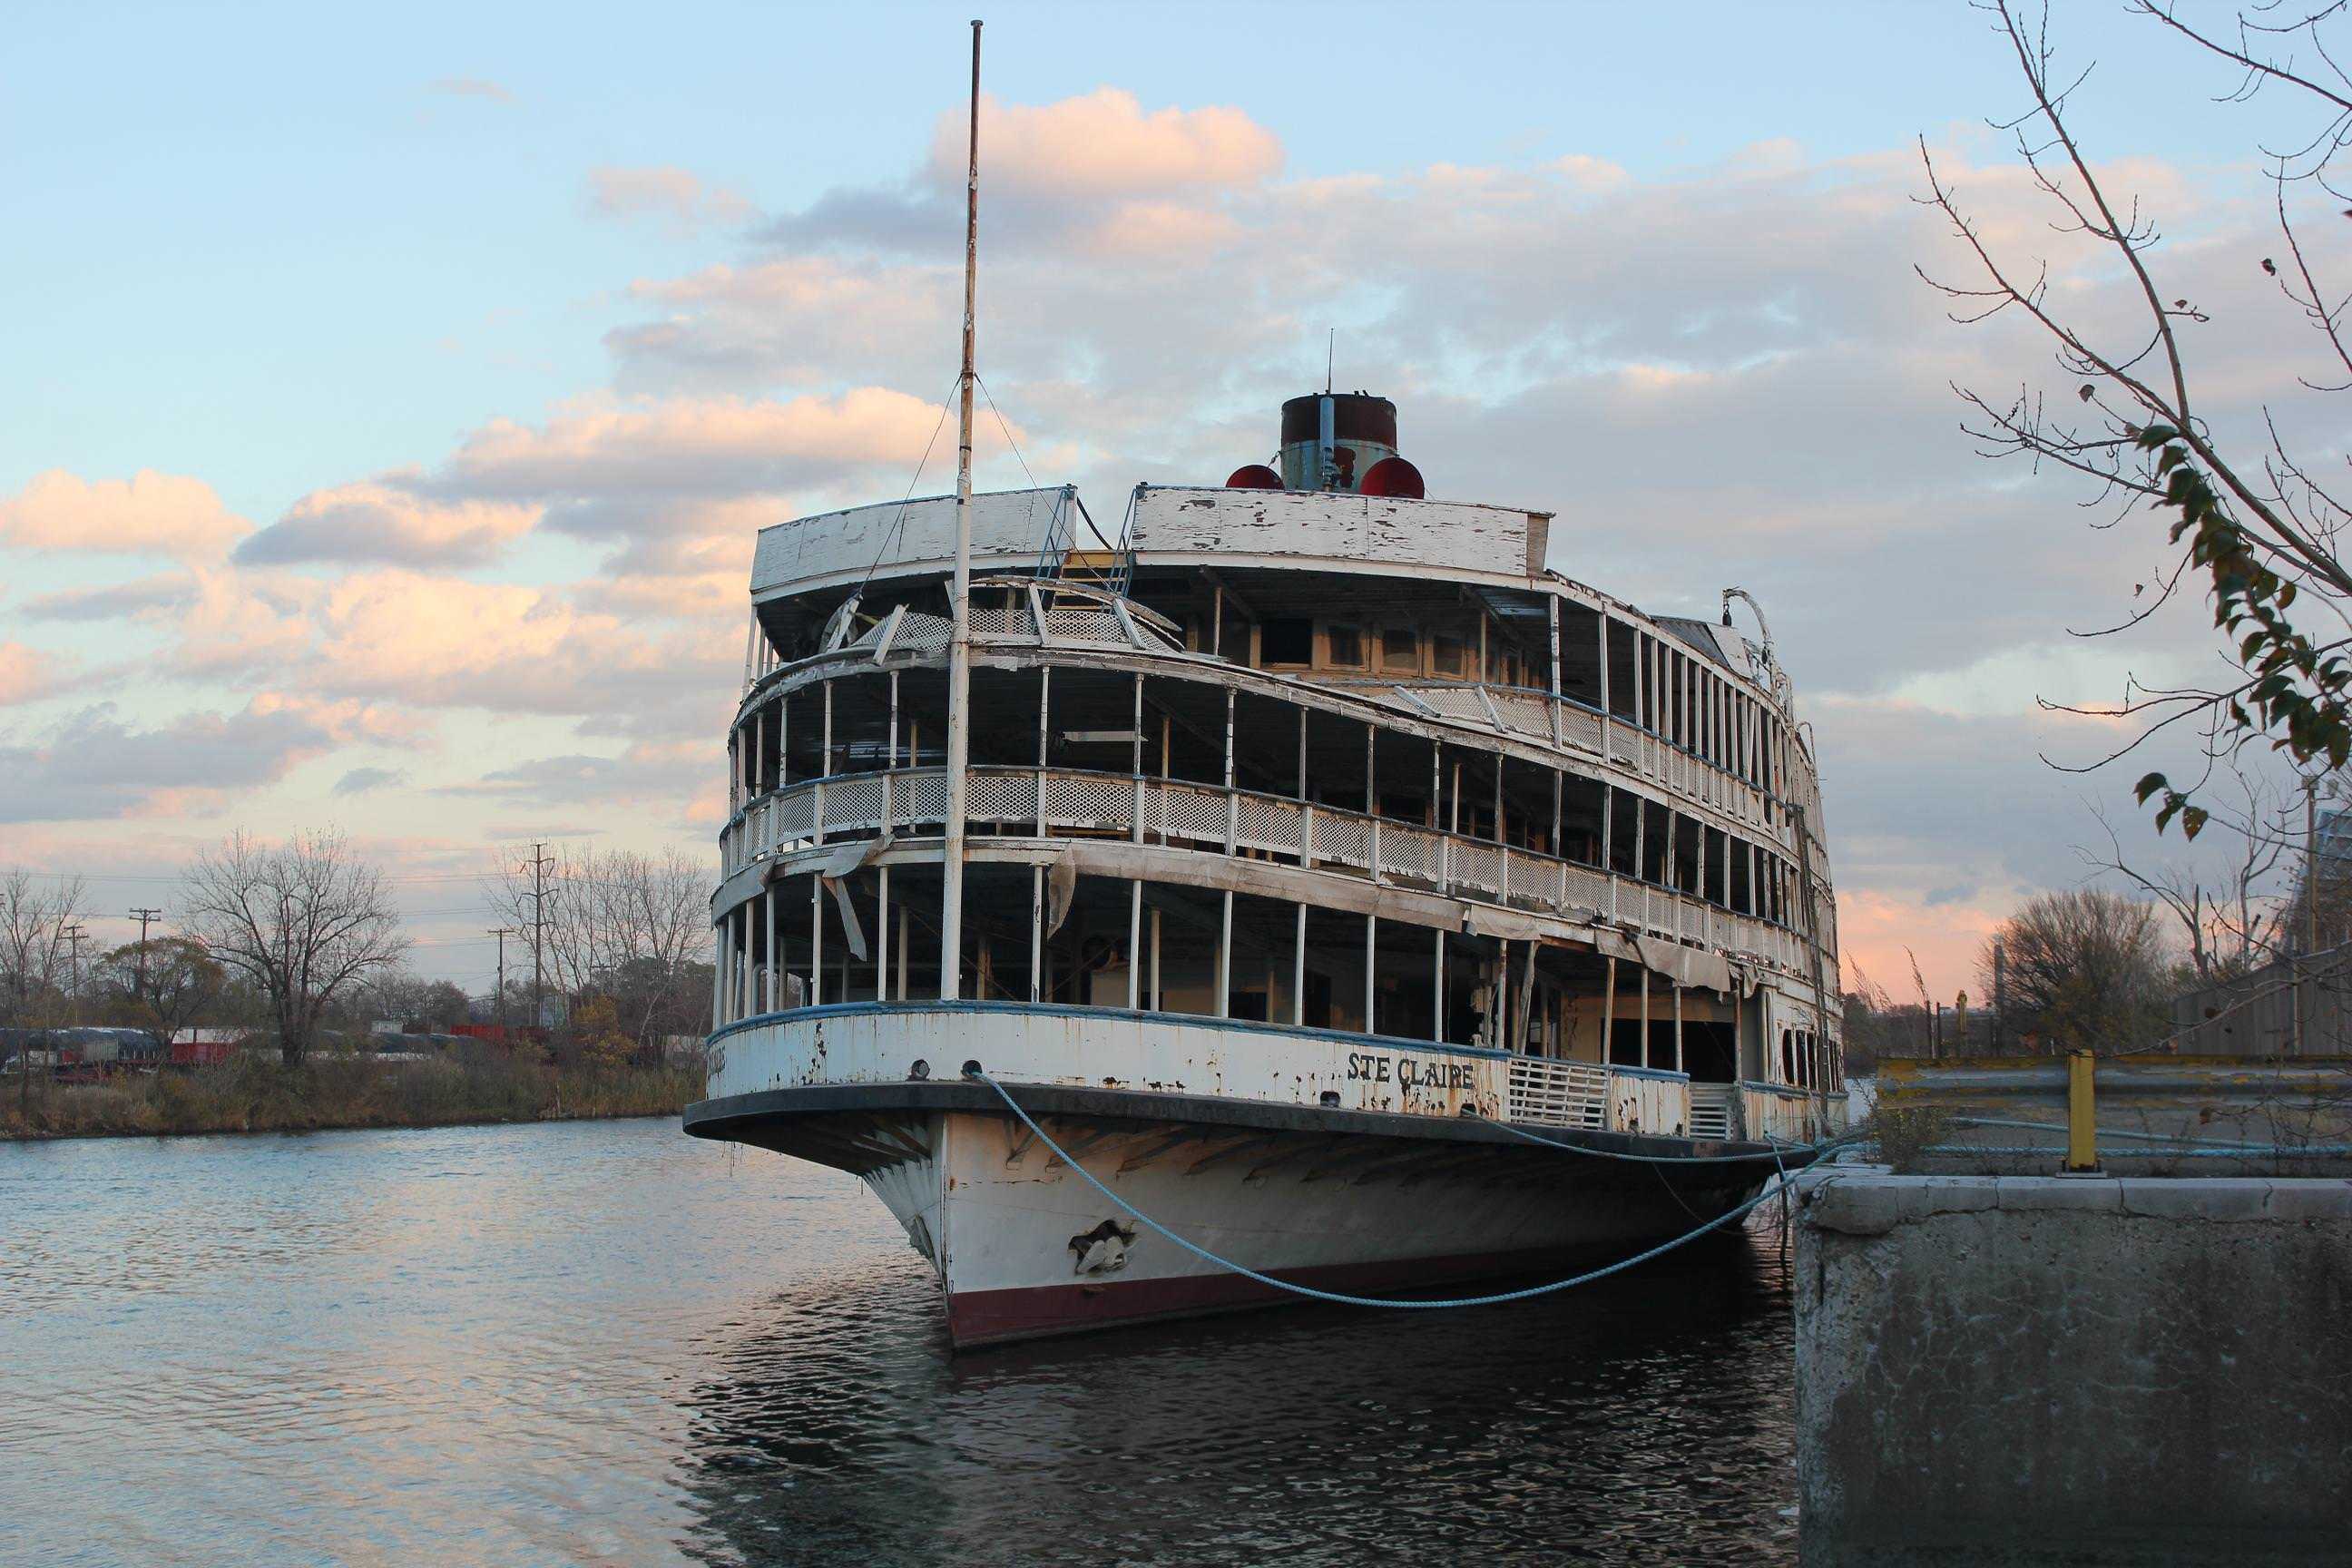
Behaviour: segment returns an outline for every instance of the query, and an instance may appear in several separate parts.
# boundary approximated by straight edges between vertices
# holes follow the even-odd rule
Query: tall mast
[[[969,121],[966,245],[961,373],[959,385],[959,440],[955,552],[952,582],[946,770],[948,788],[943,848],[943,896],[940,996],[946,1001],[959,998],[965,848],[965,822],[969,797],[970,602],[971,508],[973,414],[978,167],[978,102],[980,85],[982,20],[971,21],[971,64]]]

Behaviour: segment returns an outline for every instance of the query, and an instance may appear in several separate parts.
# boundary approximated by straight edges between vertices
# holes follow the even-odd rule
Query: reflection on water
[[[896,1563],[1355,1562],[1370,1558],[1780,1563],[1795,1560],[1785,1266],[1772,1228],[1712,1238],[1633,1275],[1555,1298],[1470,1312],[1367,1313],[1318,1306],[949,1356],[929,1274],[879,1205],[842,1174],[685,1139],[667,1121],[0,1147],[0,1559],[39,1563]]]

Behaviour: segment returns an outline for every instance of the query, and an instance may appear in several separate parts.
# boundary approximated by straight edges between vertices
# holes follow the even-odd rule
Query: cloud
[[[184,636],[175,663],[194,674],[236,681],[267,681],[297,670],[308,700],[322,705],[321,715],[355,727],[367,713],[405,715],[445,709],[581,717],[647,709],[698,716],[709,725],[723,724],[730,668],[740,673],[741,623],[735,618],[661,633],[574,604],[557,588],[473,581],[397,570],[378,571],[313,584],[291,603],[268,593],[268,584],[222,583],[183,622]]]
[[[707,225],[740,226],[755,216],[755,209],[746,198],[727,187],[709,185],[689,171],[676,166],[628,167],[605,165],[589,171],[589,203],[591,210],[602,216],[625,220],[650,217],[664,219],[674,233],[689,234]]]
[[[638,742],[614,756],[574,752],[548,756],[485,773],[474,783],[444,786],[438,794],[542,808],[557,806],[642,807],[661,813],[666,820],[680,825],[708,826],[724,814],[714,790],[708,744],[691,741],[664,744]]]
[[[410,775],[404,770],[394,770],[376,767],[362,767],[345,772],[333,786],[333,794],[340,798],[373,793],[406,783]]]
[[[235,558],[245,564],[380,562],[411,565],[473,565],[494,560],[508,543],[529,531],[541,515],[539,506],[520,503],[428,499],[397,484],[366,480],[314,492],[299,500],[279,521],[242,541]]]
[[[989,190],[1032,195],[1107,197],[1255,186],[1280,172],[1284,153],[1279,140],[1236,107],[1165,108],[1147,112],[1132,92],[1105,85],[1087,94],[1044,105],[1009,105],[985,94],[981,100],[980,129]],[[927,172],[934,183],[961,190],[967,164],[967,119],[961,110],[943,113],[936,124]]]
[[[0,502],[0,545],[26,550],[103,554],[160,554],[187,559],[217,558],[250,529],[250,524],[228,511],[210,487],[195,479],[142,470],[128,480],[87,480],[60,468],[40,473],[15,498]]]
[[[164,725],[144,729],[124,720],[112,703],[85,709],[33,735],[0,731],[0,820],[12,823],[102,819],[184,809],[196,801],[210,803],[281,780],[297,763],[331,749],[335,736],[314,712],[262,696],[235,713],[188,713]]]
[[[2214,652],[2196,602],[2116,643],[2064,636],[2127,604],[2163,542],[2143,518],[2094,533],[2066,483],[1979,461],[1957,431],[1951,383],[2004,387],[2048,358],[2004,321],[1962,331],[1909,268],[1955,260],[1906,149],[1827,159],[1777,139],[1720,162],[1637,177],[1597,156],[1286,178],[1278,140],[1235,110],[1153,108],[1108,89],[1045,106],[988,105],[982,370],[1041,479],[1076,479],[1104,517],[1135,482],[1203,483],[1269,451],[1281,399],[1321,384],[1325,327],[1338,326],[1339,379],[1398,399],[1405,447],[1439,496],[1553,509],[1554,566],[1651,609],[1712,615],[1721,585],[1738,582],[1761,598],[1819,742],[1847,950],[1883,984],[1907,990],[1907,943],[1943,996],[1960,986],[1980,933],[2025,892],[2077,879],[2087,796],[2128,784],[2053,774],[2036,753],[2082,760],[2110,736],[2034,712],[2032,696],[2109,695],[2126,671],[2175,673]],[[299,691],[319,733],[361,735],[340,704],[482,742],[474,778],[431,797],[441,810],[646,824],[720,810],[712,747],[740,676],[745,567],[757,528],[778,518],[898,495],[938,424],[961,312],[961,119],[951,114],[893,178],[840,189],[757,226],[742,256],[630,282],[604,331],[613,384],[557,406],[486,421],[415,466],[315,490],[256,535],[230,518],[173,574],[45,594],[24,608],[43,620],[125,619],[172,640],[152,665],[202,689]],[[2166,220],[2165,291],[2267,321],[2246,257],[2263,216],[2221,204],[2200,176],[2153,163],[2117,168]],[[2121,336],[2080,237],[2054,235],[2021,172],[1939,151],[1990,237],[2050,255],[2053,282],[2101,333]],[[688,226],[752,219],[686,170],[602,169],[587,198],[610,216]],[[2224,427],[2299,350],[2290,321],[2200,346]],[[982,484],[1024,482],[982,409]],[[79,523],[34,531],[70,542]]]
[[[173,572],[142,577],[124,583],[61,590],[35,597],[25,605],[23,613],[35,619],[73,622],[134,618],[146,612],[175,609],[188,603],[197,592],[196,579],[187,573]]]
[[[442,95],[480,99],[502,104],[512,104],[515,100],[514,93],[496,81],[475,78],[456,77],[436,79],[429,85],[428,90]]]
[[[544,505],[547,528],[580,538],[633,540],[698,536],[713,526],[739,528],[750,520],[740,508],[759,505],[762,521],[791,515],[785,499],[877,476],[908,472],[940,427],[940,410],[901,392],[870,385],[838,394],[782,399],[677,396],[609,402],[563,414],[538,426],[499,419],[473,431],[440,468],[415,481],[416,489],[440,499]]]
[[[1283,166],[1280,140],[1237,108],[1144,109],[1133,93],[1108,86],[1045,105],[1012,105],[983,96],[980,119],[991,252],[1040,253],[1058,247],[1129,258],[1134,266],[1178,266],[1234,237],[1238,229],[1220,207],[1235,197],[1262,191]],[[898,184],[831,190],[802,211],[777,216],[758,232],[769,243],[783,247],[872,247],[906,253],[948,254],[960,246],[965,181],[967,121],[962,110],[940,115],[928,160]]]
[[[742,266],[720,265],[676,279],[640,280],[629,290],[632,299],[663,313],[657,320],[614,328],[605,335],[606,347],[621,363],[621,383],[631,385],[638,363],[652,368],[649,379],[663,385],[728,386],[801,385],[833,382],[848,364],[884,374],[912,367],[908,352],[961,304],[951,269],[877,268],[820,256],[796,256]]]
[[[66,670],[58,657],[13,640],[0,640],[0,707],[26,704],[56,694],[67,687]]]

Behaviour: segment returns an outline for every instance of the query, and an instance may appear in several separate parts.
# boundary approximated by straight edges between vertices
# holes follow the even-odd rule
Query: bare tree
[[[68,932],[76,930],[86,899],[86,886],[79,878],[48,879],[21,869],[0,874],[0,1027],[30,1028],[48,1021],[60,1010],[71,982],[72,943]],[[20,1106],[28,1102],[32,1075],[29,1057],[20,1047],[18,1064]]]
[[[2159,228],[2114,172],[2096,162],[2070,122],[2071,98],[2089,72],[2062,77],[2054,63],[2045,12],[2028,19],[2011,0],[1979,0],[2019,64],[2031,102],[2019,117],[2004,122],[2059,235],[2081,237],[2115,264],[2112,272],[2053,291],[2047,261],[2000,249],[1941,176],[1921,139],[1929,195],[1974,261],[1972,281],[1927,280],[1955,301],[1954,320],[2024,319],[2052,347],[2060,384],[1995,397],[1957,387],[1969,411],[1962,426],[1988,455],[2020,457],[2085,475],[2121,516],[2144,506],[2173,515],[2154,586],[2118,624],[2081,635],[2106,636],[2141,624],[2188,582],[2201,583],[2233,671],[2217,685],[2150,688],[2131,681],[2114,706],[2044,706],[2132,721],[2129,740],[2089,766],[2105,766],[2178,723],[2199,735],[2209,765],[2263,738],[2301,764],[2342,768],[2352,752],[2352,577],[2337,551],[2351,513],[2319,469],[2340,460],[2328,399],[2352,390],[2352,345],[2344,335],[2347,296],[2322,278],[2329,255],[2305,239],[2322,201],[2330,224],[2347,205],[2336,164],[2352,138],[2352,79],[2338,68],[2347,7],[2340,0],[2306,12],[2265,6],[2240,16],[2231,37],[2189,26],[2157,0],[2137,0],[2128,10],[2231,72],[2228,103],[2267,91],[2309,119],[2308,134],[2281,149],[2263,149],[2280,238],[2271,256],[2244,255],[2242,264],[2276,284],[2282,310],[2311,331],[2310,352],[2300,367],[2269,354],[2261,367],[2278,379],[2236,435],[2216,427],[2191,369],[2189,346],[2212,320],[2185,291],[2158,280]],[[2177,816],[2193,838],[2210,814],[2195,798],[2211,773],[2189,780],[2150,771],[2136,786],[2140,802],[2155,801],[2159,829]],[[2293,431],[2317,430],[2299,450]]]
[[[240,831],[218,850],[199,857],[187,874],[186,925],[227,968],[245,976],[268,999],[287,1066],[304,1061],[330,1003],[349,985],[377,970],[397,963],[407,946],[379,870],[356,859],[343,837],[333,834],[297,834],[282,844],[259,843]]]
[[[2171,963],[2158,906],[2098,889],[2036,894],[1987,940],[1978,958],[1979,984],[1990,994],[1996,943],[2006,949],[2006,1013],[2023,1033],[2040,1036],[2053,1051],[2089,1048],[2121,1050],[2137,1046],[2160,1031]]]
[[[56,879],[16,869],[0,876],[0,1023],[16,1028],[42,1024],[67,987],[70,961],[68,930],[79,921],[86,900],[86,885],[78,878]]]
[[[559,849],[545,885],[542,959],[551,980],[565,995],[578,1001],[606,996],[614,1005],[614,1023],[643,1050],[665,1023],[680,1014],[680,997],[693,1004],[709,987],[708,968],[696,968],[691,956],[709,942],[710,868],[674,850],[654,858],[632,850]],[[509,855],[498,897],[499,920],[523,930],[528,943],[538,909],[530,875]]]
[[[2159,865],[2137,864],[2126,855],[2120,837],[2104,811],[2094,805],[2091,812],[2107,839],[2105,849],[2077,846],[2077,853],[2093,869],[2119,876],[2173,915],[2198,983],[2208,985],[2245,974],[2276,956],[2288,931],[2278,876],[2302,861],[2299,807],[2269,784],[2242,769],[2231,768],[2227,799],[2215,799],[2210,818],[2236,844],[2233,853],[2217,870],[2206,870],[2181,859]]]

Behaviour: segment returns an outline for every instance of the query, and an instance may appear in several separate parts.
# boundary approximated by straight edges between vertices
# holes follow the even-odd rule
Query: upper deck
[[[1205,563],[1325,569],[1388,575],[1439,574],[1468,582],[1520,583],[1543,574],[1552,514],[1499,506],[1333,492],[1141,486],[1132,494],[1123,547],[1085,539],[1084,521],[1073,531],[1062,518],[1077,500],[1068,487],[978,494],[971,500],[971,555],[975,572],[1034,569],[1057,533],[1131,553],[1137,565]],[[952,566],[956,500],[950,495],[870,505],[791,520],[761,530],[752,570],[751,596],[758,604],[877,580],[941,575]]]
[[[1347,421],[1326,425],[1218,488],[1138,486],[1117,518],[1098,518],[1067,485],[971,498],[968,908],[954,987],[923,941],[946,852],[954,497],[887,502],[779,522],[758,536],[744,695],[730,732],[730,820],[721,836],[721,1019],[763,1016],[797,992],[800,1005],[957,995],[1358,1031],[1549,1058],[1818,1092],[1835,1079],[1825,974],[1836,940],[1812,759],[1769,649],[1706,619],[1650,615],[1549,568],[1554,518],[1538,510],[1423,500],[1418,475],[1375,438],[1347,460]]]

